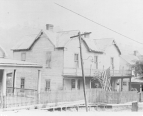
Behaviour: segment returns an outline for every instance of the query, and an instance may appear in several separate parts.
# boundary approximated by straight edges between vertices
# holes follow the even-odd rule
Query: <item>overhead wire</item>
[[[57,5],[75,14],[79,15],[79,16],[84,18],[92,22],[93,23],[94,23],[109,30],[115,33],[117,33],[117,34],[129,39],[140,44],[143,44],[143,43],[142,43],[131,38],[125,35],[110,28],[108,28],[108,27],[101,24],[95,21],[80,14],[76,12],[61,5],[57,3],[54,3]]]

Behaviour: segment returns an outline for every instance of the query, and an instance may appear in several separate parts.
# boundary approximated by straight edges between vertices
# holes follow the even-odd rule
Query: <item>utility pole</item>
[[[70,37],[72,38],[77,37],[79,38],[79,43],[80,53],[81,65],[82,71],[83,83],[83,87],[84,97],[86,108],[86,112],[88,112],[88,109],[86,96],[85,83],[85,78],[83,64],[82,51],[81,40],[81,36],[85,35],[86,34],[90,34],[91,32],[86,33],[82,34],[81,35],[79,31],[78,35]]]
[[[80,32],[78,33],[79,39],[79,43],[80,51],[81,65],[82,70],[83,82],[83,86],[84,96],[86,108],[86,112],[88,112],[87,100],[86,97],[85,84],[85,78],[83,64],[82,51],[81,40],[81,36]]]

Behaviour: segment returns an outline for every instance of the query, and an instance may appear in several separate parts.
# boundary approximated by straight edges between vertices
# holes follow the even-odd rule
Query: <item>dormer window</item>
[[[21,53],[21,59],[22,61],[26,61],[26,53]]]

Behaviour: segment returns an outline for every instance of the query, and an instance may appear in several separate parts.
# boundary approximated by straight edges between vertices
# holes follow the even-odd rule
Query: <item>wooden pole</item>
[[[123,91],[123,78],[121,78],[121,91]]]
[[[81,66],[82,70],[83,84],[84,97],[85,101],[86,108],[86,112],[88,112],[88,109],[86,96],[85,83],[85,78],[83,64],[82,51],[81,40],[81,35],[79,31],[78,35],[79,39],[80,52]]]
[[[12,91],[14,95],[15,87],[15,76],[16,70],[14,68],[13,77],[13,90]]]
[[[37,89],[38,99],[38,103],[40,103],[40,99],[41,89],[41,70],[38,70],[38,84]]]

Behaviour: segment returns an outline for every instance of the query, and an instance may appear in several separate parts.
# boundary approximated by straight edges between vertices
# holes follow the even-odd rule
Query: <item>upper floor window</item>
[[[48,78],[46,81],[45,91],[46,91],[50,90],[51,82],[50,78],[49,80]]]
[[[51,51],[47,51],[49,52],[46,52],[46,66],[50,68],[51,66]]]
[[[74,57],[75,67],[79,67],[79,54],[74,54]]]
[[[95,62],[94,60],[96,67],[97,70],[98,68],[98,56],[95,56],[94,58]]]
[[[26,60],[26,53],[21,53],[21,60],[24,61]]]
[[[114,59],[115,58],[111,57],[111,68],[114,69]]]

